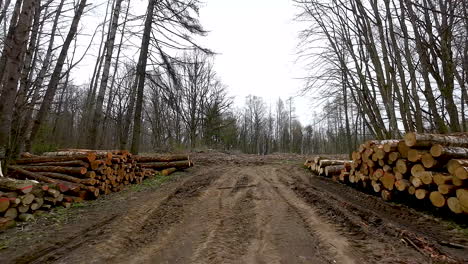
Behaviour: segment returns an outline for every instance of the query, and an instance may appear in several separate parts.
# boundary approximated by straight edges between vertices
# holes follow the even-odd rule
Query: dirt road
[[[443,262],[462,263],[468,261],[468,238],[465,231],[445,222],[400,205],[385,203],[376,197],[361,193],[348,187],[320,177],[313,176],[299,166],[302,160],[277,156],[266,157],[217,155],[200,155],[195,158],[197,166],[160,187],[117,194],[86,208],[73,208],[61,221],[43,219],[20,230],[9,230],[0,236],[6,245],[0,252],[0,263],[418,263]]]

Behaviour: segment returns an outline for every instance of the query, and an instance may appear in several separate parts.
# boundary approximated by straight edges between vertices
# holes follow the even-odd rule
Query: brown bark
[[[191,162],[189,161],[176,161],[172,162],[163,162],[143,163],[139,165],[143,168],[161,169],[164,169],[173,167],[175,168],[182,169],[191,167]]]
[[[468,147],[468,133],[460,133],[455,135],[431,134],[423,134],[412,132],[405,134],[404,138],[406,145],[410,147],[430,147],[436,144],[439,144],[444,146],[463,147]]]
[[[26,194],[31,192],[33,189],[36,184],[37,186],[37,184],[31,181],[25,181],[8,178],[0,178],[0,190],[13,191],[20,193]]]
[[[166,162],[175,161],[179,161],[190,160],[189,156],[185,154],[179,154],[177,155],[165,155],[145,156],[134,156],[133,159],[139,163],[152,162],[161,162],[168,161]]]
[[[325,167],[325,174],[328,178],[329,177],[336,175],[339,175],[344,168],[345,170],[345,166],[343,165],[336,165],[332,166],[329,166]]]
[[[76,183],[82,183],[82,180],[79,178],[73,177],[73,176],[61,173],[47,172],[39,172],[38,174],[54,179],[57,179],[71,182]]]
[[[23,169],[32,172],[52,172],[68,174],[73,175],[85,175],[87,171],[88,170],[84,167],[70,167],[50,166],[21,166],[19,167]]]
[[[9,208],[10,204],[10,199],[7,197],[0,197],[0,212],[4,212]]]
[[[38,156],[30,158],[22,159],[18,159],[13,163],[20,164],[33,164],[40,163],[57,162],[61,162],[72,161],[81,160],[87,162],[95,161],[96,157],[95,153],[89,153],[85,154],[81,154],[66,156]]]
[[[29,178],[42,182],[47,183],[51,183],[55,185],[62,192],[68,191],[68,190],[76,188],[76,184],[75,184],[54,179],[41,175],[37,173],[31,172],[16,166],[9,166],[9,169],[11,169],[23,176]],[[47,190],[51,192],[52,189]]]
[[[167,168],[169,169],[165,169],[161,171],[161,175],[163,176],[167,176],[175,172],[176,170],[177,172],[177,168]]]
[[[85,162],[81,160],[73,160],[69,161],[60,161],[52,162],[34,163],[30,164],[33,166],[53,166],[72,167],[83,167],[87,168],[91,165],[87,162]]]

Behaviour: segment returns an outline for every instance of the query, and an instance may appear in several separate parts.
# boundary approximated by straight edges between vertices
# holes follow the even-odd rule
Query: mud
[[[218,153],[194,153],[195,167],[177,175],[164,185],[137,191],[131,190],[115,194],[92,203],[88,206],[68,210],[60,221],[50,217],[42,217],[35,222],[20,228],[8,230],[0,235],[0,263],[431,263],[468,263],[468,239],[466,231],[451,222],[402,205],[383,202],[378,198],[324,178],[312,175],[300,166],[305,157],[279,154],[267,156],[233,155]]]

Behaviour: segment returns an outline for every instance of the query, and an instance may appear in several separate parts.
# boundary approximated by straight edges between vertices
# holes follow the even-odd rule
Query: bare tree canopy
[[[235,105],[228,88],[215,69],[215,53],[195,41],[208,34],[199,21],[200,2],[190,0],[148,0],[146,7],[132,0],[118,0],[97,2],[61,0],[39,1],[31,0],[1,1],[0,29],[0,153],[4,163],[25,150],[38,153],[59,148],[73,147],[130,149],[134,153],[145,151],[208,148],[226,149],[261,154],[276,152],[349,152],[365,138],[394,138],[407,131],[444,133],[466,131],[468,64],[468,18],[466,1],[352,0],[294,0],[298,13],[296,20],[306,28],[300,32],[300,58],[308,62],[310,67],[303,92],[320,99],[322,111],[311,115],[312,124],[302,125],[295,113],[295,97],[284,98],[268,104],[260,97],[253,95],[247,97],[243,106]],[[93,67],[90,79],[84,84],[75,82],[73,75],[85,61]],[[91,28],[85,21],[90,17],[99,22],[96,28]],[[145,10],[144,14],[134,14],[137,9]]]

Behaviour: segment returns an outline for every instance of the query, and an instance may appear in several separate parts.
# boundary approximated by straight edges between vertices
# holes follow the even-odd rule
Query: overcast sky
[[[293,20],[298,11],[291,0],[206,0],[201,10],[200,18],[203,26],[211,32],[200,41],[219,54],[215,61],[215,68],[224,83],[228,85],[230,94],[236,98],[236,105],[243,105],[246,96],[251,94],[263,97],[267,105],[271,102],[273,110],[275,101],[280,97],[284,99],[297,95],[303,84],[299,78],[306,74],[299,63],[295,63],[297,58],[296,49],[298,42],[297,36],[301,26]],[[296,115],[304,125],[311,122],[311,114],[310,99],[299,97],[295,99]]]
[[[235,97],[235,105],[240,108],[244,105],[245,97],[251,94],[262,97],[267,105],[272,107],[273,112],[275,103],[280,96],[284,101],[291,96],[296,96],[303,85],[300,78],[305,76],[304,67],[295,62],[297,57],[298,34],[301,28],[294,18],[298,11],[291,0],[201,0],[205,2],[200,11],[200,22],[209,33],[206,37],[197,38],[199,43],[219,54],[215,60],[215,69],[223,82],[228,86],[230,95]],[[78,54],[83,53],[95,29],[102,21],[107,1],[101,0],[92,3],[98,8],[86,14],[81,27],[87,31],[79,37],[81,45]],[[79,83],[88,83],[93,72],[98,45],[96,44],[74,72],[73,79]],[[298,97],[293,100],[297,116],[303,125],[311,123],[313,110],[311,106],[311,99],[303,97]],[[137,15],[144,15],[146,8],[147,0],[132,1],[132,14]],[[127,55],[137,57],[137,52],[130,50]],[[126,45],[139,45],[139,40],[133,42]]]

